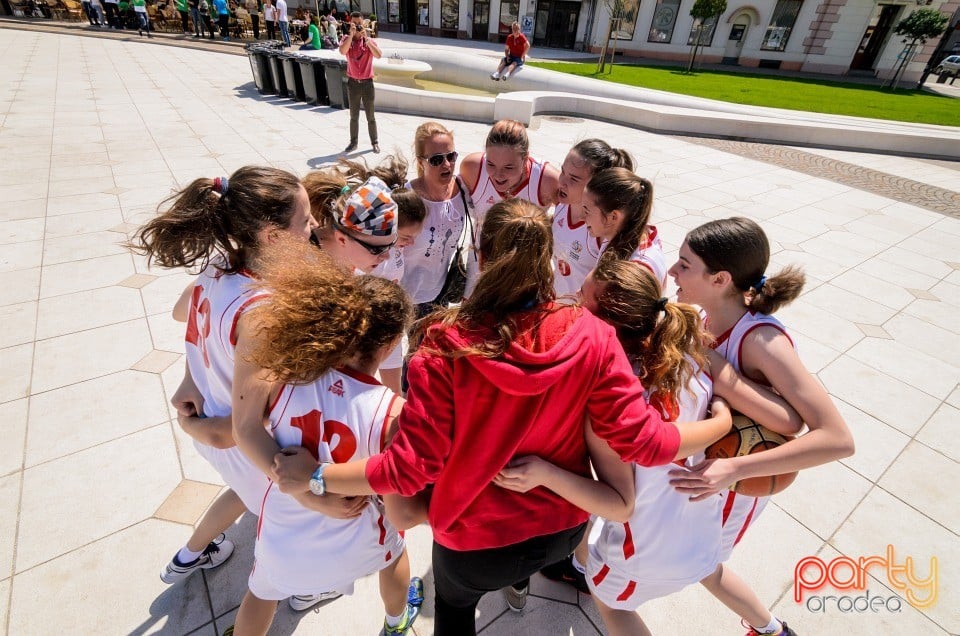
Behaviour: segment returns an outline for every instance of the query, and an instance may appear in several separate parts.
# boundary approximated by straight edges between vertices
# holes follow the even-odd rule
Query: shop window
[[[513,1],[502,1],[500,7],[500,14],[498,31],[500,35],[505,36],[511,34],[511,26],[514,22],[518,22],[519,10],[519,2]]]
[[[802,0],[778,0],[760,48],[769,51],[784,51],[802,5]]]
[[[429,27],[429,7],[428,0],[417,0],[417,25],[423,27]]]
[[[459,0],[441,0],[441,28],[456,30],[459,28]]]
[[[711,47],[717,23],[718,16],[713,16],[702,21],[702,28],[699,28],[700,39],[699,46]],[[687,45],[693,45],[696,41],[700,20],[695,19],[688,36]]]
[[[658,0],[651,24],[648,38],[648,42],[655,43],[668,43],[671,41],[676,22],[680,4],[680,0]]]

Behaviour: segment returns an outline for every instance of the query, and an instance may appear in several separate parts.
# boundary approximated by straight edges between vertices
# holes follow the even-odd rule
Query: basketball
[[[733,412],[733,428],[728,434],[708,447],[705,452],[706,459],[729,458],[743,456],[775,448],[789,441],[792,437],[780,435],[756,423],[745,415]],[[731,485],[730,489],[738,493],[756,497],[773,495],[787,488],[795,479],[798,472],[779,475],[754,477],[742,480]]]

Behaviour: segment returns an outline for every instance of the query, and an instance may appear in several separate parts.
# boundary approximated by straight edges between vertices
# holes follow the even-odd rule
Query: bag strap
[[[460,238],[458,241],[458,250],[462,250],[466,245],[465,237],[469,236],[470,243],[475,259],[478,258],[475,241],[473,214],[474,207],[472,198],[468,199],[466,196],[466,187],[459,175],[455,177],[458,185],[460,197],[463,205],[465,216],[464,224]]]

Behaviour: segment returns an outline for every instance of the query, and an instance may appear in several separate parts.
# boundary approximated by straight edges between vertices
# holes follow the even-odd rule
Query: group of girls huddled
[[[568,582],[593,597],[610,634],[649,634],[637,610],[643,603],[700,582],[758,634],[793,634],[724,563],[768,501],[727,491],[739,479],[798,471],[852,454],[852,437],[825,391],[800,363],[786,328],[769,314],[801,293],[804,274],[791,267],[768,277],[769,245],[761,227],[744,217],[712,221],[690,232],[669,269],[654,224],[654,183],[634,173],[630,154],[595,138],[581,141],[569,151],[560,168],[530,156],[526,130],[517,121],[499,121],[491,128],[484,150],[459,159],[453,133],[434,121],[419,126],[413,143],[416,178],[407,181],[407,162],[398,154],[374,167],[350,160],[298,177],[273,168],[246,167],[228,177],[196,180],[140,230],[132,245],[162,267],[188,267],[199,273],[173,311],[186,324],[187,373],[174,398],[181,425],[230,488],[216,501],[160,576],[169,583],[224,562],[234,550],[224,533],[245,510],[258,516],[254,566],[232,633],[266,634],[280,599],[301,610],[352,591],[356,579],[378,572],[385,616],[382,634],[409,634],[424,599],[423,582],[411,574],[402,531],[425,521],[431,527],[436,635],[473,635],[476,605],[485,593],[502,589],[511,610],[522,611],[535,572]],[[729,459],[704,459],[703,450],[731,428],[730,407],[784,435],[808,432],[771,451]],[[668,274],[678,286],[676,303],[664,295]]]

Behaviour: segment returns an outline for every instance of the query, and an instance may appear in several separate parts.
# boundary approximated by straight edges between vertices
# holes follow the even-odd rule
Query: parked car
[[[960,72],[960,55],[952,55],[941,61],[937,66],[934,71],[935,74],[939,75],[945,72],[956,75]]]

